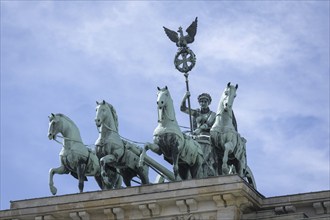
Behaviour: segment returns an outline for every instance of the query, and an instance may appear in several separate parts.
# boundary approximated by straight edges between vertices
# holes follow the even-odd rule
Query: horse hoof
[[[54,186],[50,186],[50,190],[53,195],[56,195],[57,191],[57,188]]]

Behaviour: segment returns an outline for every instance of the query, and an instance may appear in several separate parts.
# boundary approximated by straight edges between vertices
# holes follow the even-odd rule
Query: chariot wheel
[[[243,179],[247,181],[254,189],[257,189],[255,180],[252,172],[250,168],[248,167],[250,166],[247,166],[245,172],[245,177]]]
[[[196,57],[192,50],[191,50],[188,48],[182,48],[182,49],[178,51],[175,57],[174,62],[175,68],[179,71],[183,73],[186,73],[190,71],[194,66],[196,62]]]

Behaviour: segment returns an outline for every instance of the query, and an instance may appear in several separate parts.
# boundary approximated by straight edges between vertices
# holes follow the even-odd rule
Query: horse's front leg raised
[[[115,159],[113,155],[106,155],[100,159],[100,163],[101,175],[104,185],[104,189],[110,189],[114,188],[117,179],[114,177],[117,177],[118,173],[114,173],[116,172],[116,169],[114,167],[114,171],[112,171],[109,167],[109,170],[107,170],[107,167],[106,167],[108,163],[114,163],[115,161]],[[114,174],[110,176],[109,175],[109,174]],[[113,173],[111,172],[115,172]],[[111,178],[112,177],[114,178]]]
[[[68,174],[69,172],[65,167],[64,165],[59,166],[61,167],[55,168],[51,168],[49,172],[49,182],[50,190],[53,195],[56,195],[57,191],[57,189],[54,185],[53,178],[54,174]]]
[[[149,143],[148,141],[144,147],[141,154],[140,155],[138,166],[141,167],[143,167],[144,163],[144,159],[146,155],[146,153],[149,149],[156,153],[159,153],[160,149],[158,145],[153,143]]]
[[[141,168],[143,167],[144,163],[144,159],[146,155],[146,151],[149,150],[148,144],[146,144],[143,149],[140,155],[138,166]]]

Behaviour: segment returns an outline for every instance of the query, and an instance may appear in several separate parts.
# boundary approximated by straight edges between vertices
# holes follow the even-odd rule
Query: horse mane
[[[109,108],[113,117],[115,126],[118,132],[118,127],[119,125],[118,120],[118,116],[115,109],[110,103],[106,102],[105,103]]]
[[[58,113],[54,115],[62,117],[64,118],[75,126],[77,127],[75,123],[67,116],[61,113]]]
[[[58,113],[54,115],[59,116],[63,118],[69,122],[74,126],[77,131],[79,136],[80,136],[80,130],[79,129],[72,119],[71,119],[67,116],[61,113]]]
[[[176,117],[173,103],[173,100],[170,93],[169,88],[168,90],[167,86],[159,90],[159,92],[166,92],[168,96],[168,99],[171,105],[172,110],[172,114],[171,115],[167,115],[169,120],[176,121]]]
[[[225,94],[226,88],[221,95],[220,101],[219,101],[217,109],[217,114],[221,114],[223,110],[223,103],[225,96]]]

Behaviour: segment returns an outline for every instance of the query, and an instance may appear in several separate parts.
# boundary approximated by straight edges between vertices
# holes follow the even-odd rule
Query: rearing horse
[[[217,165],[216,168],[218,171],[218,175],[229,174],[236,173],[243,178],[246,177],[251,184],[255,187],[255,182],[251,171],[247,165],[246,158],[246,142],[245,138],[241,137],[237,130],[236,120],[232,109],[233,103],[236,96],[236,92],[238,88],[238,85],[235,86],[230,84],[230,81],[222,94],[217,110],[215,122],[210,130],[210,134],[211,144],[213,148],[214,152],[215,160]]]
[[[176,120],[175,113],[171,96],[167,86],[161,89],[158,87],[157,105],[158,107],[158,125],[154,131],[154,143],[150,143],[146,144],[140,156],[140,164],[142,164],[147,150],[150,149],[154,152],[160,155],[163,154],[166,161],[173,165],[173,169],[176,180],[179,180],[178,173],[182,180],[188,179],[190,174],[192,178],[203,178],[203,172],[202,168],[203,160],[203,154],[200,146],[197,141],[193,140],[192,138],[183,134],[180,129]]]
[[[94,151],[86,147],[83,143],[80,134],[79,130],[73,121],[69,118],[63,114],[51,114],[49,117],[49,121],[48,138],[51,140],[56,140],[57,134],[60,133],[62,134],[64,140],[62,149],[59,155],[60,155],[61,166],[57,168],[50,169],[49,174],[49,183],[50,189],[53,195],[57,194],[57,190],[54,185],[53,178],[54,174],[70,174],[79,180],[79,188],[80,192],[83,192],[84,185],[84,181],[88,181],[87,180],[86,176],[94,176],[97,182],[101,189],[103,189],[103,185],[102,180],[100,173],[100,168],[99,161]]]
[[[113,106],[103,100],[101,103],[97,102],[95,123],[99,130],[99,136],[95,143],[96,147],[96,153],[99,159],[100,159],[102,174],[106,175],[109,171],[116,172],[117,169],[122,176],[126,186],[131,186],[131,181],[134,176],[138,176],[141,180],[142,184],[149,184],[148,171],[148,167],[145,165],[142,167],[139,166],[139,157],[127,148],[137,147],[130,143],[122,140],[118,132],[118,119],[117,114]]]

